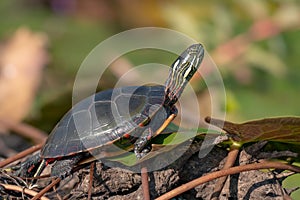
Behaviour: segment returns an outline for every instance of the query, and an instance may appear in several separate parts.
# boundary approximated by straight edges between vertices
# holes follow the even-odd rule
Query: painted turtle
[[[162,132],[167,125],[176,117],[177,111],[175,104],[189,81],[197,70],[204,56],[204,50],[202,44],[194,44],[187,48],[175,61],[172,65],[167,79],[164,85],[140,86],[132,86],[113,89],[100,92],[85,99],[74,106],[61,120],[52,131],[47,140],[40,153],[25,162],[21,165],[21,175],[26,176],[22,171],[28,174],[30,168],[42,162],[41,166],[48,162],[56,161],[52,167],[51,171],[51,175],[63,178],[70,174],[73,166],[78,163],[85,153],[111,143],[121,138],[129,135],[133,138],[134,146],[134,152],[138,158],[143,157],[149,150],[148,141],[154,136]]]

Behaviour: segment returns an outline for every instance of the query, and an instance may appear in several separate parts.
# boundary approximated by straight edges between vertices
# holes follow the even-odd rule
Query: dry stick
[[[0,161],[0,168],[1,168],[11,163],[28,155],[38,150],[42,147],[44,143],[40,143],[40,144],[33,146],[19,153],[4,160]]]
[[[165,200],[170,199],[195,187],[206,182],[213,180],[220,177],[238,173],[245,171],[264,169],[268,169],[273,168],[279,169],[288,170],[299,173],[300,172],[300,168],[298,167],[282,163],[277,162],[265,161],[267,162],[249,164],[241,166],[238,166],[227,169],[222,170],[210,173],[211,174],[206,175],[189,182],[189,183],[184,184],[157,198],[155,199],[158,200]]]
[[[22,123],[13,123],[8,121],[2,120],[0,120],[0,124],[2,124],[9,129],[17,133],[22,136],[33,140],[35,144],[38,144],[45,141],[48,136],[46,133],[28,124]]]
[[[229,151],[229,152],[225,163],[222,169],[227,169],[231,168],[234,164],[239,152],[239,149],[234,148]],[[222,176],[224,177],[220,177],[217,182],[211,197],[211,200],[217,200],[219,197],[222,190],[224,186],[225,181],[226,181],[228,176]]]
[[[38,200],[40,198],[53,187],[62,180],[60,178],[56,178],[53,182],[52,180],[52,183],[48,185],[48,186],[43,189],[30,200]]]
[[[148,177],[148,172],[146,167],[142,167],[141,170],[141,174],[142,184],[143,194],[144,200],[150,200],[149,186]]]
[[[0,184],[3,187],[7,190],[11,190],[20,192],[24,192],[26,194],[33,196],[37,195],[37,192],[34,191],[26,188],[23,188],[19,186],[7,184]],[[49,200],[49,199],[45,197],[41,197],[41,200]]]
[[[89,176],[90,180],[89,181],[88,196],[88,200],[91,200],[92,193],[93,181],[94,173],[95,165],[95,161],[91,163],[90,168],[90,172]]]
[[[58,200],[63,200],[62,197],[58,194],[55,184],[53,187],[53,190],[56,194]],[[55,181],[55,178],[52,178],[52,182]]]

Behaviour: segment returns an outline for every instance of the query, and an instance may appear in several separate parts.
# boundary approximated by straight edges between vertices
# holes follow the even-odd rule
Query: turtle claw
[[[142,158],[151,151],[151,144],[148,144],[149,139],[152,137],[152,132],[151,128],[147,128],[143,133],[139,139],[134,143],[134,152],[138,160]]]
[[[135,156],[136,154],[137,159],[141,159],[150,152],[152,148],[151,144],[147,144],[148,142],[147,138],[140,138],[135,144],[134,150]]]
[[[139,159],[140,160],[141,159],[148,154],[151,150],[152,149],[150,145],[147,145],[141,152],[137,152],[137,151],[134,152],[138,160]]]

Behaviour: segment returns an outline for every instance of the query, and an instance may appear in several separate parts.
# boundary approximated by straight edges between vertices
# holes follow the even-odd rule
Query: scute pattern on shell
[[[163,104],[165,99],[165,86],[159,85],[154,86],[132,86],[103,91],[89,97],[76,104],[60,121],[53,130],[49,136],[41,152],[41,156],[44,158],[53,158],[71,155],[77,153],[88,151],[88,150],[100,147],[110,142],[119,138],[125,134],[134,131],[141,122],[154,115]],[[155,109],[150,108],[155,105]]]

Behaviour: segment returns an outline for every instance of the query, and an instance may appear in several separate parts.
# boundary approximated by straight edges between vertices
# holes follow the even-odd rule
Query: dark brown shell
[[[50,134],[41,152],[41,157],[46,158],[53,158],[65,156],[87,151],[100,147],[123,136],[125,133],[130,133],[139,127],[140,124],[146,121],[158,111],[163,105],[165,98],[165,87],[160,85],[154,86],[133,86],[113,89],[100,92],[85,99],[77,104],[63,117]],[[169,116],[165,116],[158,120],[163,122],[164,118]],[[150,107],[156,105],[154,110]]]

